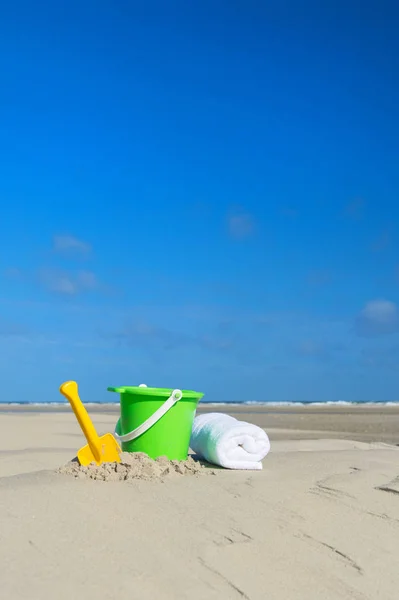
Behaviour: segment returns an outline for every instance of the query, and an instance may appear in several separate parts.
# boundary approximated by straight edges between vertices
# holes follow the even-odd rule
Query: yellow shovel
[[[69,401],[81,428],[87,440],[88,444],[80,449],[77,454],[77,458],[82,466],[87,466],[94,461],[98,465],[110,462],[120,462],[120,454],[121,450],[116,440],[112,434],[108,433],[99,437],[89,416],[79,397],[77,383],[73,381],[64,382],[60,387],[60,391]]]

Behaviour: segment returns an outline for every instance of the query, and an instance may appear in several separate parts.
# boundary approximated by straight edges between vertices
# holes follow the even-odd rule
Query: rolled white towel
[[[265,431],[258,426],[238,420],[228,415],[217,413],[210,413],[197,416],[194,420],[190,444],[191,449],[200,457],[211,463],[230,469],[262,470],[262,462],[270,450],[270,441]]]

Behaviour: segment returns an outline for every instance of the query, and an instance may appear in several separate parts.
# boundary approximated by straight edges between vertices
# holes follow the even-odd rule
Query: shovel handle
[[[101,459],[101,445],[99,437],[91,420],[84,406],[79,397],[78,390],[78,384],[74,381],[67,381],[60,386],[60,393],[66,397],[69,402],[84,434],[95,459],[99,462]]]

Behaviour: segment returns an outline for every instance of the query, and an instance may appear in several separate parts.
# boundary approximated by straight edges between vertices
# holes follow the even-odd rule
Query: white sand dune
[[[275,442],[261,472],[218,471],[216,475],[177,478],[161,482],[142,481],[105,483],[79,480],[56,474],[52,471],[71,458],[83,441],[72,415],[66,414],[2,415],[0,419],[0,531],[1,598],[11,599],[42,600],[53,598],[58,600],[117,599],[249,599],[395,600],[399,586],[399,482],[399,448],[385,444],[330,440],[281,440]],[[97,414],[95,420],[99,430],[113,429],[114,416]]]

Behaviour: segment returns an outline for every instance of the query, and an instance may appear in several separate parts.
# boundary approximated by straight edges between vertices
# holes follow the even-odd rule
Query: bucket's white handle
[[[132,431],[128,433],[123,435],[118,435],[117,431],[120,420],[118,420],[115,430],[115,436],[119,442],[126,442],[131,441],[135,439],[141,435],[149,429],[165,415],[176,403],[182,398],[183,394],[181,390],[175,389],[170,396],[161,407],[157,410],[143,423]]]

